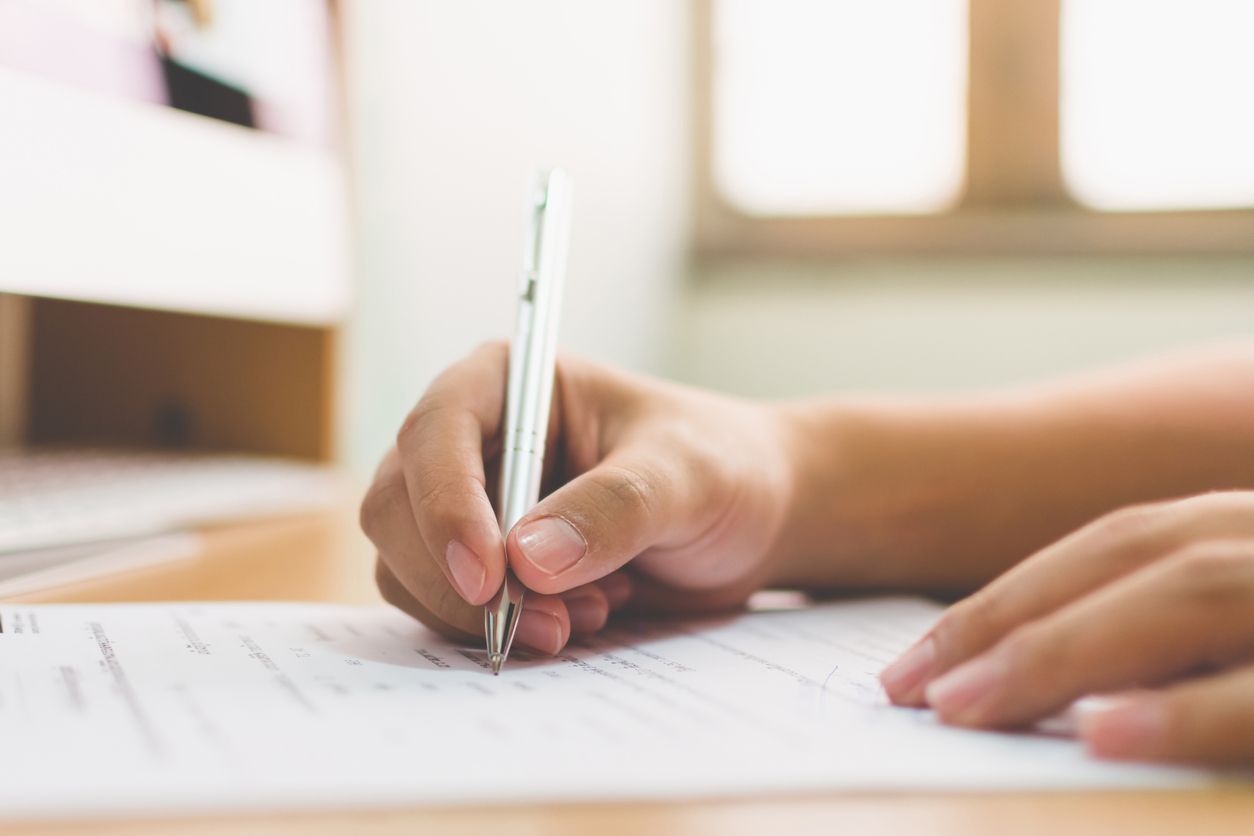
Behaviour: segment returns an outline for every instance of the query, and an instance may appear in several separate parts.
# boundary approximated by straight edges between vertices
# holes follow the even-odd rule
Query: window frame
[[[1254,254],[1254,208],[1174,211],[1102,211],[1083,206],[1068,194],[1061,169],[1059,122],[1060,21],[1062,0],[969,0],[969,64],[966,173],[961,195],[952,210],[924,215],[755,216],[738,209],[720,193],[713,174],[714,0],[694,0],[694,202],[696,251],[699,256],[838,257],[874,255],[1126,255]]]

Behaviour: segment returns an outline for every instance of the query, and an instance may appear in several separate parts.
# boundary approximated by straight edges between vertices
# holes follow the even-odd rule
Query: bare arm
[[[808,401],[783,407],[793,431],[793,458],[797,475],[791,510],[776,547],[775,584],[809,587],[899,587],[956,591],[976,587],[1056,538],[1107,511],[1124,505],[1220,489],[1254,487],[1254,342],[1182,354],[1015,391],[943,400],[880,399]]]

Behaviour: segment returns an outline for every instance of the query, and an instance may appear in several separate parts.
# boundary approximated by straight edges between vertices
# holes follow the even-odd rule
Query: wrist
[[[958,589],[981,583],[991,576],[981,548],[971,549],[981,537],[982,520],[971,509],[999,504],[987,496],[999,458],[1006,453],[996,428],[1007,427],[1007,417],[987,402],[919,401],[889,399],[860,401],[836,398],[780,404],[779,416],[787,446],[791,489],[784,525],[772,551],[772,585],[816,589]]]
[[[849,582],[847,553],[858,550],[856,545],[868,522],[857,518],[870,516],[868,493],[855,494],[855,452],[865,446],[855,437],[865,435],[870,429],[838,400],[808,400],[777,404],[772,407],[782,443],[788,486],[784,522],[769,555],[772,568],[769,583],[773,586],[816,588]]]

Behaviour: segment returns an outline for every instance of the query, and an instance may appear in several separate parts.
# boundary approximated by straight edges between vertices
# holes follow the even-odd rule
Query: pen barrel
[[[532,223],[520,290],[518,319],[510,354],[499,507],[501,531],[504,536],[539,500],[554,384],[558,327],[565,274],[569,235],[571,190],[570,178],[560,168],[538,175]]]

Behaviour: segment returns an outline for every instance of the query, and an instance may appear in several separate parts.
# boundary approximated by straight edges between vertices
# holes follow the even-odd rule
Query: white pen
[[[503,537],[535,505],[539,498],[554,381],[558,328],[568,249],[572,192],[571,179],[560,167],[536,174],[532,195],[530,232],[526,241],[515,334],[510,353],[506,399],[499,500],[499,520]],[[508,657],[521,611],[525,590],[507,565],[502,588],[485,607],[485,630],[488,658],[493,674],[498,674]]]

